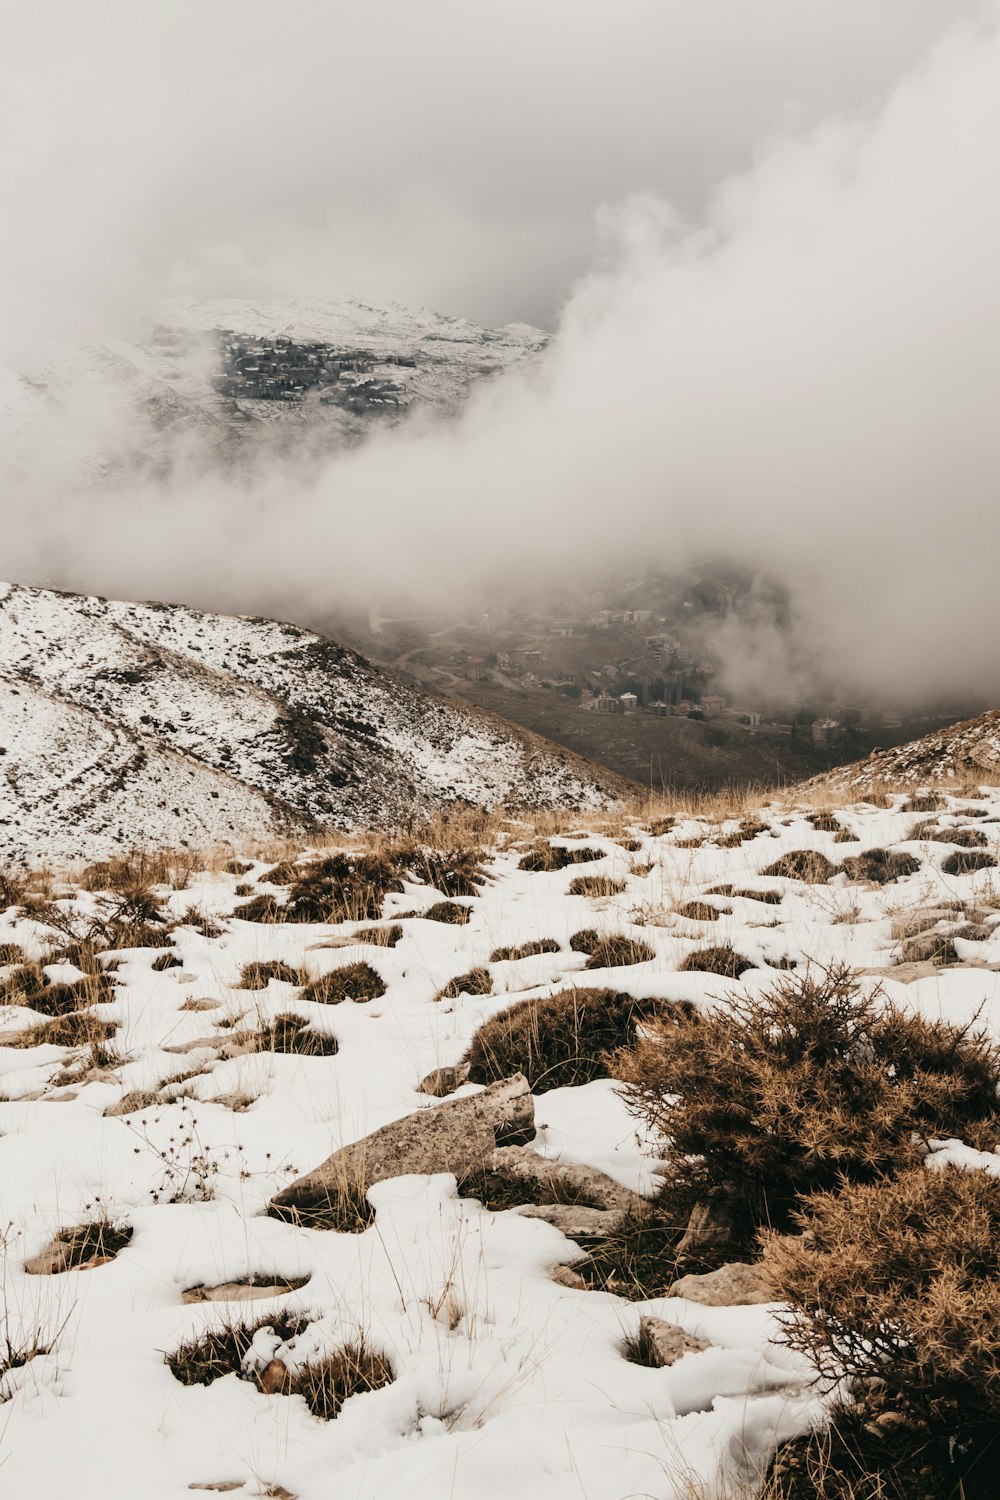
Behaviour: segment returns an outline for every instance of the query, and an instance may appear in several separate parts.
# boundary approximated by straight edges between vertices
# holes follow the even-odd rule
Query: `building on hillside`
[[[484,658],[477,656],[470,656],[465,665],[465,675],[467,680],[476,681],[485,680],[489,674],[487,664]]]
[[[621,703],[619,699],[607,693],[601,693],[594,701],[594,709],[598,712],[614,714],[621,713],[622,709]]]
[[[501,652],[497,654],[497,666],[500,671],[508,674],[513,671],[513,662],[511,656],[507,653]]]
[[[663,717],[667,716],[669,712],[667,704],[661,700],[653,700],[647,706],[647,712],[652,715],[658,717]]]
[[[672,714],[675,716],[685,716],[696,706],[693,701],[686,697],[679,700],[672,708]]]
[[[725,708],[726,704],[725,698],[720,695],[714,694],[707,694],[702,697],[701,706],[707,716],[712,716],[721,714]]]
[[[831,748],[841,743],[844,737],[844,726],[837,720],[830,718],[819,718],[813,721],[811,728],[813,742],[817,747],[826,748]]]
[[[537,672],[543,665],[543,654],[539,649],[526,648],[516,651],[515,656],[525,670]]]
[[[618,696],[621,707],[621,711],[625,714],[637,713],[638,709],[638,705],[639,701],[637,695],[631,692],[626,692]]]
[[[621,675],[618,667],[613,664],[606,664],[601,670],[601,676],[610,681],[613,681]]]

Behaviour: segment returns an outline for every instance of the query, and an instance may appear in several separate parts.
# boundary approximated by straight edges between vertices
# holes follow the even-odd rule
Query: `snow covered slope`
[[[857,796],[886,786],[960,782],[968,778],[988,784],[1000,784],[1000,709],[996,709],[901,745],[872,753],[866,760],[838,768],[805,784],[804,793],[823,787]]]
[[[564,752],[482,712],[431,697],[382,675],[361,657],[320,636],[274,621],[213,615],[173,605],[126,603],[0,584],[0,860],[91,858],[121,848],[235,843],[309,828],[394,825],[414,813],[460,799],[484,805],[599,806],[619,796],[625,784]]]
[[[55,908],[0,911],[6,1003],[0,1005],[0,1336],[0,1449],[5,1495],[111,1500],[183,1500],[219,1492],[312,1500],[610,1500],[754,1494],[754,1480],[775,1444],[824,1417],[824,1388],[781,1342],[773,1305],[708,1306],[679,1295],[636,1300],[585,1281],[586,1246],[521,1205],[492,1212],[449,1171],[395,1177],[370,1189],[373,1221],[353,1232],[282,1222],[261,1212],[274,1193],[339,1147],[437,1102],[417,1089],[425,1074],[458,1064],[480,1022],[518,1001],[583,985],[703,1004],[733,990],[733,980],[679,966],[707,943],[730,943],[750,962],[737,987],[746,994],[772,984],[790,964],[847,962],[906,1009],[1000,1032],[1000,913],[990,871],[947,874],[948,845],[920,838],[922,820],[897,806],[845,808],[837,832],[775,809],[736,847],[737,825],[684,817],[665,835],[628,825],[624,841],[588,835],[593,861],[547,872],[520,870],[518,849],[494,849],[464,925],[430,919],[444,892],[414,883],[386,897],[380,923],[258,923],[240,918],[238,882],[284,902],[281,874],[255,862],[236,875],[192,872],[183,888],[158,887],[160,945],[103,952],[103,987],[74,1019],[55,1007],[58,986],[84,977],[62,949],[112,898],[65,887]],[[643,1195],[652,1191],[660,1146],[642,1138],[608,1077],[536,1093],[534,1149],[546,1157],[591,1166]],[[390,1382],[350,1397],[334,1421],[318,1420],[282,1376],[362,1335],[391,1366]],[[261,1323],[247,1363],[221,1363],[210,1383],[182,1384],[165,1361],[190,1339]],[[657,1370],[625,1357],[643,1313],[669,1321],[707,1346]],[[948,964],[900,965],[902,913],[926,939],[918,911],[931,898],[954,936]],[[105,1221],[120,1235],[112,1253],[66,1269],[42,1259],[55,1232]],[[939,822],[957,837],[981,830],[995,863],[1000,793],[946,801]],[[647,944],[648,960],[587,971],[569,937],[585,928]],[[887,885],[848,881],[843,855],[876,845],[911,854],[917,869]],[[325,1003],[304,982],[362,963],[374,968],[385,993]],[[826,885],[762,873],[779,857],[804,849],[826,857],[837,871]],[[1000,1168],[1000,1156],[935,1141],[936,1158]],[[14,945],[45,966],[43,989],[18,989]],[[620,894],[597,898],[569,893],[581,867]],[[313,1048],[277,1045],[280,1016],[303,1028]],[[448,982],[475,969],[489,985],[439,998]],[[281,964],[249,989],[244,964]],[[976,941],[959,936],[963,910],[977,909]],[[695,898],[715,920],[693,920],[678,908]],[[532,943],[533,955],[503,959],[501,950]]]

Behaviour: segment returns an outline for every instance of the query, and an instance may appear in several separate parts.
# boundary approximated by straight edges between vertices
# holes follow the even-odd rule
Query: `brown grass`
[[[595,897],[607,897],[623,893],[626,888],[624,881],[607,876],[574,877],[568,889],[568,894],[572,896]]]
[[[497,963],[507,961],[514,961],[542,954],[560,952],[560,944],[553,939],[543,939],[511,947],[501,947],[494,949],[490,956],[490,963]]]
[[[753,961],[738,953],[730,945],[717,945],[703,948],[688,954],[678,966],[678,972],[708,972],[732,979],[738,979],[744,972],[757,966]]]
[[[487,968],[479,967],[451,979],[437,994],[435,1000],[457,999],[463,994],[478,996],[490,995],[493,989],[492,978]]]
[[[325,1004],[335,1004],[346,1000],[365,1001],[379,998],[386,993],[385,983],[375,969],[365,962],[360,961],[342,966],[306,985],[301,994],[301,1000]]]
[[[592,970],[613,967],[626,967],[654,960],[656,955],[654,950],[646,944],[623,934],[616,934],[601,938],[590,950],[585,969]]]
[[[298,986],[306,984],[308,977],[300,970],[279,960],[253,961],[243,965],[239,981],[235,987],[244,990],[264,990],[271,980]]]

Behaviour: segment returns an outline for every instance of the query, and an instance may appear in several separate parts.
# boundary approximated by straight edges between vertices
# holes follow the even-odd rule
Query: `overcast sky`
[[[167,290],[202,295],[391,297],[488,322],[522,319],[551,327],[574,281],[594,261],[598,210],[640,192],[654,193],[697,220],[720,181],[747,168],[775,135],[809,129],[825,118],[873,110],[945,30],[993,11],[983,0],[290,0],[37,0],[4,7],[0,52],[0,129],[7,320],[36,340],[41,329],[87,333],[143,316],[150,297]]]

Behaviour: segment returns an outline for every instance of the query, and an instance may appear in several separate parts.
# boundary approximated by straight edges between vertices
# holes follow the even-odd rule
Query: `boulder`
[[[935,928],[940,922],[953,922],[957,920],[959,908],[949,905],[917,908],[892,920],[890,930],[892,938],[896,940],[912,938]]]
[[[685,1354],[701,1352],[710,1347],[709,1343],[685,1331],[677,1325],[649,1315],[641,1315],[639,1327],[639,1341],[657,1368],[672,1366]]]
[[[518,1074],[470,1096],[445,1102],[390,1123],[365,1138],[341,1148],[316,1169],[296,1181],[272,1199],[268,1210],[278,1216],[319,1213],[348,1194],[364,1194],[376,1183],[403,1175],[453,1172],[460,1180],[482,1171],[499,1144],[522,1140],[534,1133],[534,1104],[526,1078]]]
[[[544,1157],[529,1145],[501,1147],[494,1151],[487,1166],[508,1179],[521,1179],[526,1182],[539,1183],[552,1191],[555,1204],[579,1201],[594,1208],[622,1213],[631,1211],[640,1212],[646,1207],[646,1200],[597,1169],[585,1165]]]
[[[251,1279],[221,1283],[212,1286],[200,1285],[183,1290],[181,1294],[181,1302],[185,1304],[198,1304],[206,1302],[245,1300],[258,1300],[286,1294],[307,1284],[310,1278],[306,1277],[290,1279]]]
[[[716,1251],[729,1244],[732,1234],[732,1215],[727,1205],[717,1201],[705,1201],[696,1204],[691,1212],[684,1234],[677,1247],[676,1258],[678,1263]]]
[[[705,1306],[735,1306],[767,1303],[774,1300],[774,1294],[760,1267],[746,1263],[730,1262],[709,1273],[685,1275],[672,1284],[666,1295],[685,1299]]]
[[[622,1224],[623,1213],[591,1207],[562,1204],[544,1204],[540,1205],[525,1205],[518,1210],[521,1217],[540,1219],[554,1226],[570,1239],[586,1239],[605,1238],[616,1233]]]

